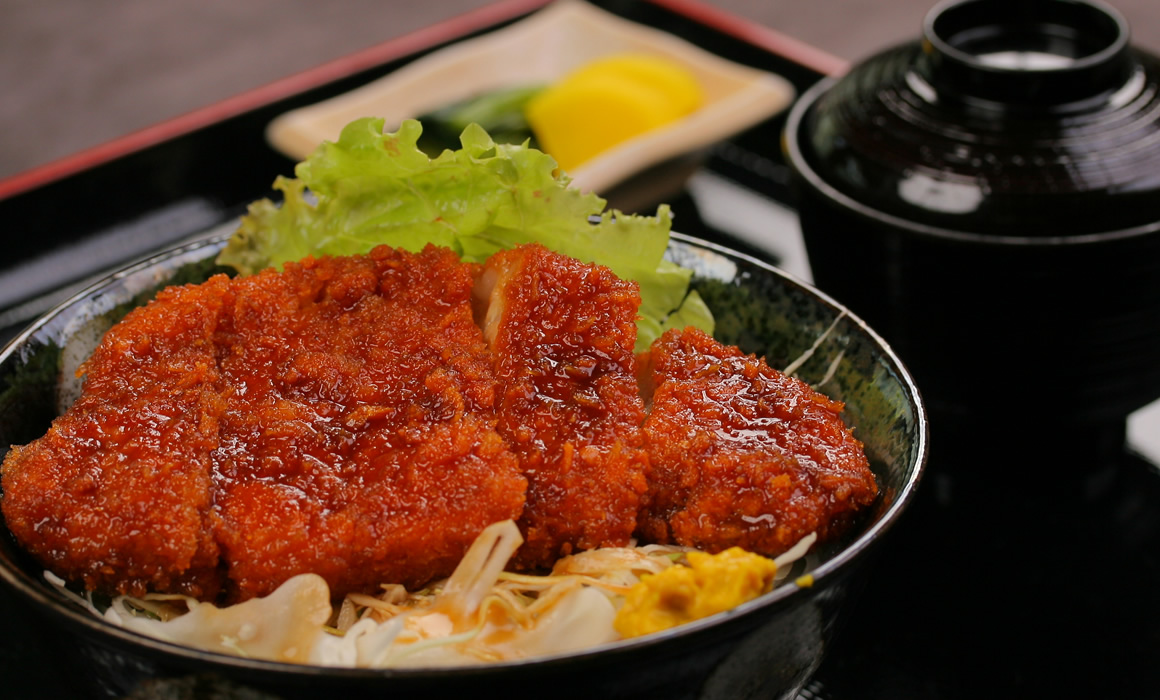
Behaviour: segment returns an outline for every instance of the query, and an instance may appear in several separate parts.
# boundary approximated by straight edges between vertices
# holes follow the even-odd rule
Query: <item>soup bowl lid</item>
[[[936,5],[925,17],[922,37],[872,56],[838,80],[812,89],[796,104],[787,134],[791,159],[832,192],[832,199],[850,201],[890,219],[916,224],[916,230],[940,230],[974,236],[1016,239],[1087,237],[1102,233],[1160,228],[1160,60],[1130,45],[1127,23],[1115,9],[1094,0],[954,0]]]

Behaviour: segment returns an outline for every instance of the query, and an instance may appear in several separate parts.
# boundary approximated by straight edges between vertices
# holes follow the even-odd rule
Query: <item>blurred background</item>
[[[442,0],[422,3],[400,0],[335,0],[313,3],[265,0],[1,0],[0,31],[0,179],[358,51],[490,4],[493,0]],[[798,39],[848,61],[857,61],[880,49],[917,36],[932,0],[712,0],[709,4]],[[1160,3],[1155,0],[1115,0],[1110,3],[1128,17],[1136,45],[1160,54]]]

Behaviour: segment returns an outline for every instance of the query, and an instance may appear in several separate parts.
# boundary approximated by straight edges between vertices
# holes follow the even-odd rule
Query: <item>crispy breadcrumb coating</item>
[[[635,380],[633,347],[636,339],[636,316],[640,301],[636,283],[619,279],[603,266],[586,264],[533,244],[494,254],[487,262],[476,294],[488,304],[483,328],[493,350],[500,389],[499,430],[517,454],[529,482],[527,504],[519,524],[526,541],[516,555],[517,566],[550,567],[559,557],[577,550],[626,545],[634,529],[640,494],[644,491],[643,406]]]
[[[816,392],[806,384],[770,368],[765,361],[720,343],[697,329],[666,331],[641,358],[641,384],[652,388],[650,412],[644,426],[649,454],[648,488],[640,515],[640,535],[648,541],[680,544],[716,553],[734,546],[774,557],[813,531],[823,540],[838,535],[858,509],[873,502],[878,490],[861,445],[839,418],[843,405]]]
[[[4,464],[4,511],[11,530],[48,568],[93,588],[140,594],[146,589],[180,591],[206,599],[224,588],[232,601],[265,594],[296,573],[314,572],[326,579],[336,597],[392,580],[414,586],[448,574],[485,525],[521,514],[526,485],[514,456],[494,429],[495,382],[487,349],[471,311],[472,270],[448,250],[429,247],[417,256],[381,246],[364,257],[311,259],[234,281],[218,276],[206,284],[167,290],[112,329],[84,368],[87,378],[83,396],[39,441],[14,451]]]
[[[547,568],[569,552],[627,544],[632,536],[717,552],[735,545],[773,557],[811,532],[833,538],[877,493],[861,444],[841,422],[841,404],[694,329],[667,332],[642,357],[634,358],[639,289],[600,265],[585,264],[534,244],[494,254],[484,266],[463,264],[452,251],[429,246],[417,255],[382,246],[365,256],[312,259],[236,280],[219,275],[202,284],[166,289],[111,329],[81,370],[86,379],[82,395],[42,438],[11,450],[2,466],[3,512],[12,533],[45,567],[92,590],[138,595],[154,590],[235,602],[269,593],[296,573],[322,575],[335,598],[395,582],[414,588],[450,574],[479,533],[492,522],[516,519],[526,541],[512,561],[519,568]]]

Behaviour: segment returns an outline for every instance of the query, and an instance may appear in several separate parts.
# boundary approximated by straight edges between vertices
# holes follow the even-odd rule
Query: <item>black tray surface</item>
[[[858,598],[821,668],[799,699],[1160,697],[1160,473],[1149,459],[1126,449],[1123,425],[1073,445],[1017,450],[940,451],[939,446],[967,438],[934,423],[930,469],[916,501],[885,542]],[[214,227],[229,226],[251,200],[269,195],[275,174],[290,174],[294,164],[268,146],[262,132],[276,114],[348,91],[446,44],[509,24],[518,14],[447,38],[442,42],[329,79],[0,199],[0,219],[9,223],[9,254],[0,264],[0,340],[10,338],[41,312],[107,270]],[[645,212],[663,200],[673,204],[676,230],[743,250],[806,276],[787,171],[779,150],[783,114],[717,145],[684,188],[651,201],[639,195],[656,173],[645,173],[609,194],[610,201],[636,201]],[[93,693],[70,658],[68,640],[48,634],[7,591],[0,591],[0,695],[7,698],[76,697]],[[721,23],[675,9],[685,5],[614,0],[595,3],[622,16],[669,31],[725,58],[783,75],[801,92],[822,77],[818,70],[773,47],[750,43]],[[196,687],[181,697],[199,697]]]

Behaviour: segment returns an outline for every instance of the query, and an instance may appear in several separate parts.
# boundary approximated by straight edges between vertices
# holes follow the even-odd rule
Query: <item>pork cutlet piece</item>
[[[471,313],[472,270],[448,250],[429,246],[416,255],[380,246],[367,257],[331,258],[288,265],[282,274],[266,273],[239,281],[239,295],[219,333],[222,375],[239,390],[228,401],[218,459],[219,537],[239,599],[265,594],[294,573],[313,572],[325,577],[335,596],[393,581],[413,588],[450,573],[481,530],[493,522],[520,516],[527,486],[514,456],[494,429],[495,382],[489,351]]]
[[[214,279],[203,285],[172,290],[110,331],[89,363],[85,394],[44,439],[18,451],[5,467],[5,512],[27,526],[13,530],[54,571],[104,590],[183,590],[207,599],[219,585],[233,602],[268,593],[294,574],[312,571],[324,576],[336,597],[353,590],[374,590],[384,581],[415,586],[450,573],[478,533],[491,522],[520,516],[526,485],[517,461],[494,429],[495,384],[489,354],[471,311],[472,269],[446,250],[429,247],[417,255],[382,247],[363,257],[310,259],[239,280]],[[200,585],[174,585],[205,569]],[[104,435],[127,435],[118,443]]]
[[[129,313],[105,338],[79,371],[88,374],[84,392],[64,415],[57,418],[43,437],[25,446],[13,446],[2,467],[3,511],[9,530],[42,565],[68,580],[83,581],[88,588],[117,593],[143,594],[147,589],[173,591],[205,599],[214,597],[224,582],[224,570],[219,567],[219,548],[211,530],[213,451],[218,444],[219,420],[224,408],[220,376],[215,358],[214,330],[229,292],[230,282],[223,275],[203,285],[164,289],[152,302]]]
[[[641,383],[651,395],[649,414],[644,424],[649,459],[648,488],[640,514],[640,535],[649,541],[677,544],[715,552],[734,546],[775,557],[813,531],[823,540],[837,535],[859,509],[873,502],[878,489],[861,445],[839,418],[844,404],[821,395],[806,384],[769,367],[765,361],[718,342],[698,329],[666,331],[641,358]]]
[[[533,244],[495,254],[487,261],[477,287],[484,333],[493,350],[499,388],[498,429],[516,452],[528,481],[527,505],[518,523],[526,540],[513,559],[520,568],[550,567],[558,557],[579,550],[627,544],[634,530],[640,496],[644,491],[643,408],[634,373],[636,318],[640,300],[637,283],[620,279],[605,267],[584,263]]]

